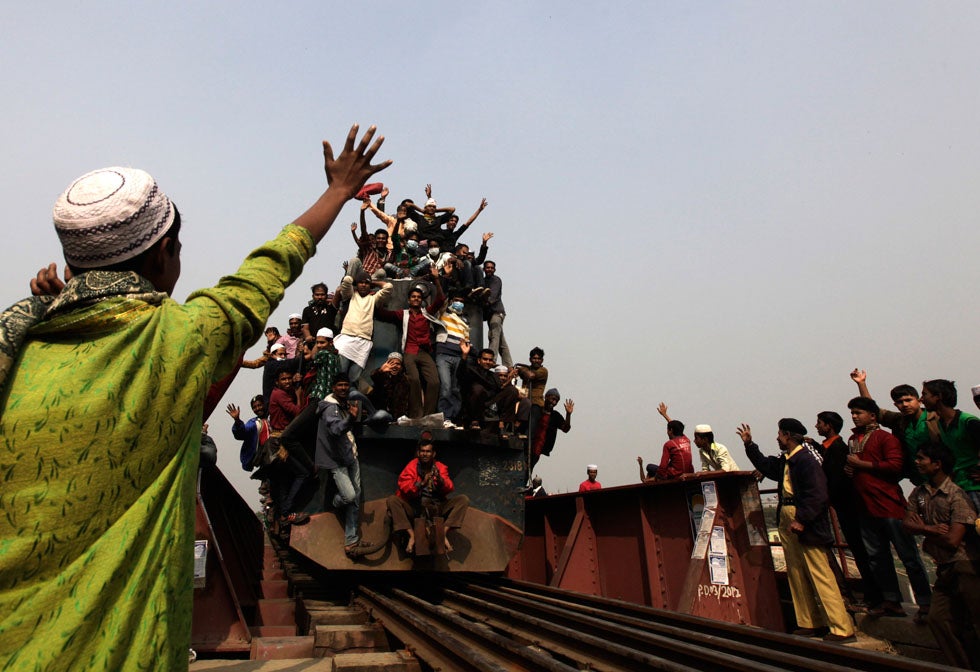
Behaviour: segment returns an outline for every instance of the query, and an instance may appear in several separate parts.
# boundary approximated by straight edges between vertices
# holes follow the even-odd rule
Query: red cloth
[[[417,457],[407,464],[399,476],[397,494],[400,498],[410,501],[418,499],[421,495],[420,480],[418,469],[419,463]],[[437,471],[441,480],[441,486],[436,494],[443,497],[454,490],[454,485],[449,476],[448,469],[443,463],[434,460],[434,467]]]
[[[662,458],[655,478],[662,480],[676,479],[685,473],[694,473],[690,441],[685,435],[667,441],[664,445]]]
[[[601,483],[597,481],[592,482],[587,479],[579,485],[579,492],[583,492],[601,489]]]
[[[870,462],[875,466],[871,469],[855,469],[852,480],[855,488],[869,514],[874,517],[883,518],[903,519],[905,515],[906,501],[898,484],[902,474],[904,456],[901,444],[895,436],[885,430],[877,429],[867,438],[862,451],[857,454],[860,459]],[[854,433],[851,438],[849,445],[862,438],[863,434]]]
[[[370,183],[363,186],[356,195],[356,200],[363,200],[368,196],[381,193],[384,187],[383,183]]]

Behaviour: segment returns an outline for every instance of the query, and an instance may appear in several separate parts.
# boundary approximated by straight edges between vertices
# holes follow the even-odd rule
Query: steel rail
[[[447,602],[471,615],[494,614],[503,620],[495,620],[493,625],[508,629],[519,637],[522,625],[531,629],[522,634],[544,648],[562,647],[564,653],[579,662],[595,669],[612,670],[635,669],[638,664],[655,669],[684,671],[694,669],[729,670],[741,672],[781,672],[788,669],[810,670],[810,666],[774,666],[763,656],[748,658],[710,647],[711,641],[691,642],[608,621],[594,616],[587,616],[560,606],[518,603],[516,610],[496,603],[498,599],[509,602],[517,602],[511,598],[490,594],[486,601],[447,588]],[[851,668],[822,665],[818,668],[830,672],[849,672]],[[536,611],[546,617],[530,616],[528,610]],[[598,652],[606,652],[606,658],[599,657]],[[777,662],[791,662],[786,659]]]
[[[489,577],[479,577],[466,584],[466,589],[475,592],[488,589],[495,595],[500,593],[511,594],[522,601],[523,608],[534,608],[548,603],[563,608],[578,604],[583,614],[591,615],[604,621],[613,621],[688,641],[728,649],[743,655],[761,655],[763,660],[774,661],[774,656],[790,655],[783,663],[804,661],[805,665],[796,669],[825,670],[832,664],[847,670],[879,670],[884,668],[909,672],[953,672],[956,668],[878,652],[832,644],[801,637],[628,603],[612,599],[564,591],[532,583]]]

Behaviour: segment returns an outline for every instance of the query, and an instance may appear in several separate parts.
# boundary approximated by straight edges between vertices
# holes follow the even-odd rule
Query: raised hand
[[[565,410],[568,415],[572,414],[574,407],[574,401],[571,399],[566,399],[564,406]]]
[[[857,384],[866,383],[867,377],[866,371],[855,368],[850,374],[851,379]]]
[[[752,438],[751,429],[748,424],[743,423],[735,430],[745,444],[748,444],[752,442]]]
[[[234,421],[238,421],[240,418],[240,409],[236,405],[229,403],[226,408],[226,411],[231,417]]]
[[[431,198],[432,197],[432,193],[431,184],[426,184],[425,189],[425,193],[427,198]]]
[[[383,135],[370,144],[377,130],[374,125],[370,126],[355,148],[354,143],[360,126],[356,124],[350,128],[342,153],[335,158],[329,141],[323,141],[324,167],[327,180],[331,189],[339,189],[345,201],[351,199],[363,186],[372,175],[388,167],[393,162],[390,160],[374,165],[370,163],[384,141]]]
[[[488,201],[484,196],[481,201],[480,206],[479,204],[478,210],[481,211],[488,205]]]
[[[483,234],[482,239],[484,244],[488,243],[490,239],[494,236],[493,232],[487,232]]]

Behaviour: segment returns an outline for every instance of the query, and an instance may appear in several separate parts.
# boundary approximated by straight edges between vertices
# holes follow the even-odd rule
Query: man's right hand
[[[359,416],[360,410],[358,401],[350,401],[348,404],[348,412],[355,421]]]
[[[240,420],[240,408],[232,404],[227,404],[226,411],[232,418],[236,422]]]
[[[866,371],[855,368],[850,374],[851,379],[857,384],[866,383],[867,377]]]

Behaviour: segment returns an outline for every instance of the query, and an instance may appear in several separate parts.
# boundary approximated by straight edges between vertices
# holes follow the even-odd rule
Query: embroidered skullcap
[[[437,205],[436,200],[430,197],[426,200],[425,205],[427,207],[431,205],[431,206],[435,207]]]
[[[971,388],[972,396],[975,397],[980,396],[980,385],[976,385]]]
[[[597,471],[598,470],[598,466],[595,464],[588,464],[587,466],[587,470],[589,471],[593,470]]]
[[[298,319],[302,320],[302,315],[298,313],[293,313],[288,316],[288,320]]]
[[[325,327],[318,330],[315,337],[325,337],[329,339],[333,339],[334,335],[333,331],[330,329]]]
[[[701,434],[712,433],[712,429],[710,425],[706,424],[700,424],[695,426],[695,434]]]
[[[498,374],[503,373],[507,373],[509,369],[506,366],[502,365],[498,365],[492,369],[493,372]]]
[[[392,352],[388,355],[387,359],[390,360],[394,360],[403,361],[403,357],[401,353],[396,352]]]
[[[544,396],[547,397],[556,397],[560,398],[560,394],[557,388],[550,388],[545,392]]]
[[[806,435],[807,431],[806,427],[798,420],[794,418],[784,418],[779,421],[778,425],[778,429],[789,434],[794,434],[802,436]]]
[[[285,349],[285,346],[281,343],[275,343],[270,349],[270,353],[275,352],[281,349]]]
[[[57,200],[53,209],[53,221],[62,246],[67,264],[80,268],[96,268],[109,266],[134,258],[151,247],[168,231],[175,218],[175,209],[171,201],[158,187],[153,177],[144,171],[132,168],[112,167],[90,172],[74,181]]]

